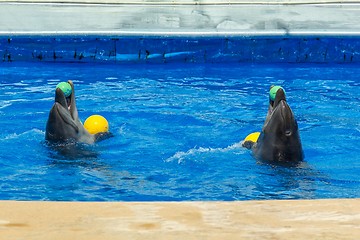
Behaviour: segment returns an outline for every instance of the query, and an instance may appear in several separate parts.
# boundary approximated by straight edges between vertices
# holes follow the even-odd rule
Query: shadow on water
[[[261,192],[262,198],[267,199],[311,199],[316,198],[316,184],[319,178],[324,177],[322,173],[311,167],[307,162],[303,161],[293,163],[285,162],[287,163],[271,162],[257,161],[258,165],[264,168],[262,176],[263,178],[256,186],[257,191]]]
[[[51,159],[58,160],[94,160],[98,158],[99,154],[97,150],[95,145],[91,145],[70,141],[62,143],[51,143],[47,141],[44,141],[44,145],[49,148],[49,156]]]
[[[295,169],[300,168],[307,165],[308,164],[304,161],[272,161],[260,160],[256,160],[257,163],[261,165],[266,165],[270,166],[274,168],[279,167],[284,168]]]

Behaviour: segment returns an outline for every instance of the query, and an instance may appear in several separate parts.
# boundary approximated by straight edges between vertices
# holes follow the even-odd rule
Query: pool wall
[[[274,63],[360,63],[360,38],[334,38],[308,37],[304,38],[294,37],[290,38],[282,37],[228,37],[224,38],[216,37],[200,37],[194,38],[172,37],[91,37],[10,37],[0,39],[0,56],[2,56],[2,62],[28,61],[43,62],[72,62],[97,63],[101,62],[108,63],[160,63],[179,62],[202,63],[225,63],[229,62]]]
[[[358,63],[360,59],[360,3],[333,3],[336,1],[314,1],[310,4],[302,4],[310,1],[257,1],[257,4],[250,4],[246,1],[203,1],[186,1],[178,0],[171,3],[156,1],[139,0],[135,1],[114,1],[114,4],[102,4],[93,0],[62,4],[40,1],[36,3],[17,2],[17,3],[0,0],[0,55],[2,62],[27,61],[62,62],[107,62],[112,63],[133,62],[186,62],[215,63],[222,62],[281,63],[285,62],[296,63]],[[321,2],[327,2],[327,4],[315,4]]]

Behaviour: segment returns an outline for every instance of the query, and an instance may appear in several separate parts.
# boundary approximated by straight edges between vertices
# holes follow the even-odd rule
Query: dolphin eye
[[[291,136],[292,134],[293,133],[289,130],[286,130],[285,133],[286,136]]]

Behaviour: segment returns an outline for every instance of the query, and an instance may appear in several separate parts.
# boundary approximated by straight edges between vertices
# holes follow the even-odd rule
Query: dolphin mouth
[[[67,115],[68,112],[70,116],[72,119],[71,113],[70,115],[70,111],[66,110],[68,108],[66,108],[57,102],[56,101],[56,105],[55,109],[58,116],[60,116],[60,117],[64,122],[68,122],[67,120],[68,118],[64,115]]]
[[[71,113],[72,112],[71,109],[71,99],[69,97],[64,99],[66,100],[64,101],[54,101],[59,104],[58,105],[58,106],[57,110],[59,114],[60,115],[62,116],[62,114],[60,114],[58,107],[59,109],[60,105],[64,110],[68,112],[72,119],[74,120],[74,118]]]
[[[70,113],[71,107],[71,101],[69,97],[66,97],[64,102],[54,101],[60,104],[63,108],[68,110]],[[66,104],[63,103],[65,102]]]
[[[75,117],[73,113],[74,112],[73,107],[73,98],[72,93],[69,97],[65,97],[65,96],[61,89],[57,88],[56,90],[55,97],[55,103],[57,103],[68,112],[72,119],[75,120]]]
[[[72,98],[68,97],[66,99],[67,104],[67,108],[70,113],[71,111],[71,99]]]

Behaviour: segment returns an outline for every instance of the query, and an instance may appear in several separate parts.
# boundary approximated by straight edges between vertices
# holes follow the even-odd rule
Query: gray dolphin
[[[286,100],[284,91],[281,87],[276,93],[276,96],[274,102],[270,104],[268,114],[257,142],[247,142],[243,143],[243,146],[251,149],[256,159],[269,161],[288,162],[297,162],[302,161],[304,157],[297,122],[291,109]]]
[[[91,144],[97,141],[105,138],[110,137],[111,133],[105,133],[91,134],[85,129],[83,125],[79,119],[76,105],[75,96],[75,90],[72,81],[67,81],[71,85],[72,91],[68,101],[67,100],[63,92],[60,88],[57,88],[55,92],[55,102],[52,107],[50,111],[46,127],[45,139],[50,142],[63,142],[72,141],[84,143]]]

